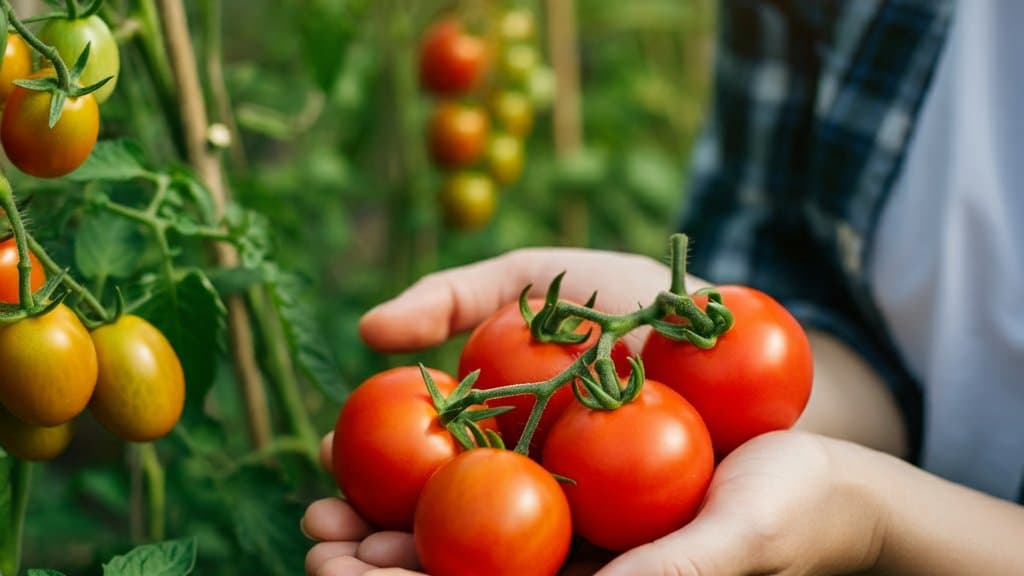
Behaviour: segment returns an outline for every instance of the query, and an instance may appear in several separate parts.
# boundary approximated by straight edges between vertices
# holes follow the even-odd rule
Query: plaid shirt
[[[830,331],[859,350],[880,370],[895,393],[908,424],[915,460],[920,447],[922,406],[920,389],[903,367],[869,290],[868,265],[881,209],[897,175],[922,102],[945,41],[953,11],[951,0],[726,0],[721,3],[712,116],[694,156],[691,195],[681,228],[694,239],[690,270],[717,283],[740,283],[755,286],[776,297],[805,324]]]

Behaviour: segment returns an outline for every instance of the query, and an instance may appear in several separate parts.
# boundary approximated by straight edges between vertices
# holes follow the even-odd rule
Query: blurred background
[[[306,281],[305,296],[347,387],[386,367],[418,361],[455,372],[460,341],[413,356],[379,356],[359,341],[355,324],[362,313],[431,271],[472,262],[524,246],[567,245],[629,251],[661,258],[686,194],[688,156],[707,109],[715,10],[711,0],[588,0],[439,2],[432,0],[198,0],[185,2],[203,76],[224,81],[205,84],[212,117],[238,132],[225,154],[225,166],[236,201],[267,219],[274,260]],[[455,16],[470,32],[491,40],[500,37],[500,21],[509,9],[528,13],[536,25],[532,36],[493,45],[492,70],[502,70],[503,49],[524,44],[535,49],[538,59],[516,83],[508,71],[494,73],[474,92],[458,98],[465,104],[486,106],[495,89],[517,90],[528,97],[535,116],[531,133],[524,140],[525,161],[521,178],[499,189],[496,211],[476,230],[463,230],[446,220],[439,199],[447,175],[432,163],[425,131],[439,99],[420,90],[417,71],[421,36],[438,19]],[[330,478],[316,467],[295,465],[226,486],[193,480],[194,459],[178,457],[180,436],[160,444],[167,461],[168,537],[198,537],[200,574],[299,574],[305,546],[296,524],[305,503],[332,490]],[[88,425],[71,450],[43,473],[32,496],[24,566],[57,568],[73,574],[98,572],[101,561],[136,541],[125,520],[141,488],[125,469],[122,452],[88,447]],[[124,16],[143,17],[147,2],[108,0],[105,12],[122,38],[122,77],[117,91],[103,109],[102,138],[130,137],[153,159],[173,158],[174,150],[151,86],[131,79],[149,74],[143,46],[125,26]],[[208,433],[230,447],[245,425],[232,426],[231,371],[220,366],[212,389],[225,425]],[[305,384],[301,399],[319,434],[332,429],[339,402]],[[231,506],[213,503],[211,493],[220,490],[237,496]],[[204,443],[204,428],[190,428],[192,439]],[[21,188],[40,190],[43,184],[27,182]]]

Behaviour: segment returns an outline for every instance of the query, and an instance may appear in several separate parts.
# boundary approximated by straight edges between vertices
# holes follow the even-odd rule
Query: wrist
[[[837,568],[844,572],[870,571],[878,563],[889,531],[890,511],[884,471],[892,457],[850,442],[827,439],[826,444],[829,453],[833,501],[839,512],[838,517],[843,518],[842,535],[835,548]]]

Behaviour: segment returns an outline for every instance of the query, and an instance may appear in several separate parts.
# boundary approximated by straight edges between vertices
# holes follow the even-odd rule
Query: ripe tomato
[[[0,243],[0,302],[9,303],[16,303],[20,302],[18,262],[19,258],[15,239],[13,237]],[[41,288],[45,282],[46,278],[45,270],[35,255],[30,252],[29,257],[32,266],[30,276],[30,285],[33,292]]]
[[[461,105],[453,103],[442,103],[436,108],[428,129],[428,148],[431,158],[436,165],[446,168],[452,168],[471,164],[483,155],[485,150],[489,131],[489,120],[484,110],[476,106]]]
[[[556,480],[538,464],[515,452],[480,447],[463,453],[439,469],[425,485],[415,516],[414,538],[418,555],[426,573],[450,576],[474,576],[484,574],[491,576],[544,576],[557,574],[568,553],[572,532],[569,506]]]
[[[460,22],[452,17],[435,23],[425,32],[420,51],[419,73],[420,85],[425,90],[440,95],[456,95],[471,91],[485,74],[487,65],[487,50],[483,40],[465,33]]]
[[[32,72],[31,50],[21,37],[15,34],[8,34],[6,48],[0,68],[0,103],[4,102],[14,89],[13,81],[28,77]]]
[[[85,409],[95,387],[97,378],[97,362],[96,353],[88,332],[72,311],[62,303],[45,315],[25,319],[11,324],[0,326],[0,400],[14,416],[26,423],[38,426],[55,426],[69,421]]]
[[[494,95],[489,102],[492,113],[497,120],[498,125],[505,129],[509,133],[520,138],[528,137],[532,129],[534,117],[533,105],[530,98],[522,92],[510,91],[502,91]]]
[[[517,301],[501,308],[474,330],[467,341],[461,353],[458,371],[460,379],[478,368],[481,372],[474,386],[479,389],[488,389],[514,384],[544,381],[560,373],[597,342],[599,330],[595,328],[590,338],[581,344],[569,345],[536,342],[520,312]],[[497,417],[503,438],[511,446],[519,440],[534,404],[533,396],[514,396],[487,402],[491,407],[510,406],[515,408]],[[532,456],[539,457],[550,427],[574,399],[572,391],[566,386],[556,392],[550,399],[532,439],[530,452]],[[628,350],[620,341],[613,349],[612,354],[617,366],[627,365]],[[529,305],[535,312],[541,309],[544,301],[532,298]],[[584,321],[575,331],[583,334],[594,326]]]
[[[86,66],[79,80],[79,84],[84,87],[108,77],[113,78],[93,94],[99,104],[106,101],[115,88],[120,70],[120,59],[118,45],[109,27],[98,15],[73,20],[63,19],[48,20],[39,31],[39,37],[43,42],[56,48],[62,59],[70,66],[77,60],[88,43],[90,52]]]
[[[91,94],[75,98],[67,98],[60,121],[51,130],[48,125],[51,94],[47,92],[33,91],[17,86],[7,100],[0,125],[0,142],[12,163],[23,172],[41,178],[56,178],[69,173],[82,164],[90,154],[97,140],[99,129],[99,114],[96,100]],[[51,69],[31,75],[35,77],[54,74]]]
[[[723,286],[718,288],[725,304],[736,318],[733,327],[718,339],[717,345],[709,350],[702,350],[688,343],[674,342],[652,331],[642,353],[648,377],[662,381],[684,396],[700,413],[708,427],[718,458],[723,457],[744,442],[759,434],[791,427],[801,414],[809,398],[813,377],[813,364],[811,350],[804,331],[788,311],[768,295],[751,288],[739,286]],[[706,297],[694,298],[701,307],[706,306]]]
[[[632,402],[612,411],[591,410],[578,403],[570,405],[551,430],[543,454],[543,465],[552,472],[573,479],[577,484],[562,484],[572,510],[574,527],[579,534],[597,546],[616,551],[623,551],[654,540],[684,526],[695,516],[710,482],[714,467],[714,455],[709,434],[697,411],[679,395],[658,382],[647,380],[639,396]]]
[[[185,388],[183,369],[175,351],[162,333],[144,319],[133,315],[123,315],[115,323],[104,325],[91,333],[98,361],[98,380],[89,407],[96,419],[113,434],[128,441],[141,442],[152,441],[169,433],[178,422],[184,406]]]
[[[361,384],[349,397],[341,409],[336,425],[333,447],[333,472],[339,487],[348,501],[372,524],[380,529],[411,530],[416,505],[426,480],[440,467],[460,453],[460,445],[440,422],[418,368],[414,367],[399,367],[376,374]],[[448,374],[430,368],[429,373],[445,397],[455,389],[457,382]],[[483,428],[497,429],[494,421],[489,419],[480,423]]]
[[[518,139],[508,134],[497,134],[491,140],[488,150],[488,165],[490,173],[497,183],[504,186],[510,185],[519,179],[523,171],[524,157],[523,143]]]
[[[25,424],[0,405],[0,445],[10,454],[23,460],[37,461],[54,459],[65,451],[72,438],[72,421],[52,427],[41,427]]]
[[[449,226],[462,230],[473,230],[481,228],[490,221],[496,209],[497,201],[497,193],[494,183],[488,176],[474,172],[460,172],[448,176],[441,191],[440,201],[444,219]]]

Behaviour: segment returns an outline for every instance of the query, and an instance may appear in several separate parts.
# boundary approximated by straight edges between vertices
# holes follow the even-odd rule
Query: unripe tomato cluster
[[[555,575],[565,563],[573,533],[601,548],[622,552],[669,534],[693,520],[703,502],[718,460],[755,435],[791,427],[804,409],[811,389],[812,361],[807,337],[793,317],[773,299],[752,288],[728,286],[717,289],[736,321],[711,350],[650,333],[642,352],[647,377],[638,397],[612,410],[595,410],[576,400],[566,386],[549,399],[530,446],[530,456],[486,446],[463,451],[445,426],[417,368],[398,368],[373,376],[356,389],[339,414],[334,436],[333,471],[345,499],[377,529],[413,531],[417,552],[426,573],[447,575]],[[579,345],[536,342],[516,303],[500,309],[472,332],[461,353],[459,378],[480,370],[473,387],[478,390],[547,381],[565,370],[597,343],[596,329]],[[482,428],[497,428],[508,445],[519,440],[535,400],[531,394],[487,401],[488,407],[508,406],[514,409],[480,423]],[[459,382],[438,370],[429,371],[445,398]],[[618,342],[611,355],[620,377],[625,377],[625,347]],[[596,327],[585,320],[574,331],[582,335]],[[693,300],[704,309],[708,300],[697,295]],[[532,300],[528,304],[535,312],[543,303]]]
[[[49,125],[51,101],[54,96],[51,92],[34,90],[12,84],[15,80],[56,77],[54,68],[46,66],[36,72],[32,70],[31,48],[22,37],[16,34],[8,34],[7,46],[0,69],[0,104],[4,108],[0,125],[0,141],[10,161],[22,172],[40,178],[56,178],[72,172],[86,160],[94,147],[99,134],[99,105],[108,98],[114,89],[120,68],[118,45],[106,23],[97,15],[72,20],[60,18],[46,20],[38,33],[39,40],[55,48],[67,66],[74,64],[88,45],[90,51],[86,65],[78,79],[80,87],[88,86],[111,76],[111,80],[94,92],[67,98],[58,121],[51,129]]]
[[[115,435],[127,441],[144,442],[164,436],[175,426],[183,410],[185,394],[183,369],[173,348],[160,331],[141,318],[127,314],[90,332],[71,309],[62,303],[44,313],[0,326],[0,445],[9,453],[24,460],[43,460],[55,458],[66,449],[72,437],[72,421],[88,407],[97,421]],[[18,303],[17,249],[13,238],[0,243],[0,302]],[[33,290],[39,289],[46,279],[41,266],[33,257],[31,284]]]
[[[481,228],[492,219],[498,205],[498,188],[514,184],[522,175],[525,153],[525,140],[532,130],[535,108],[531,88],[537,77],[545,75],[535,43],[535,26],[533,14],[528,10],[520,8],[503,13],[491,41],[469,33],[458,18],[453,16],[437,21],[425,32],[420,49],[419,78],[422,89],[436,98],[434,109],[426,128],[427,149],[432,163],[445,173],[439,201],[446,223],[453,228],[469,230]]]

